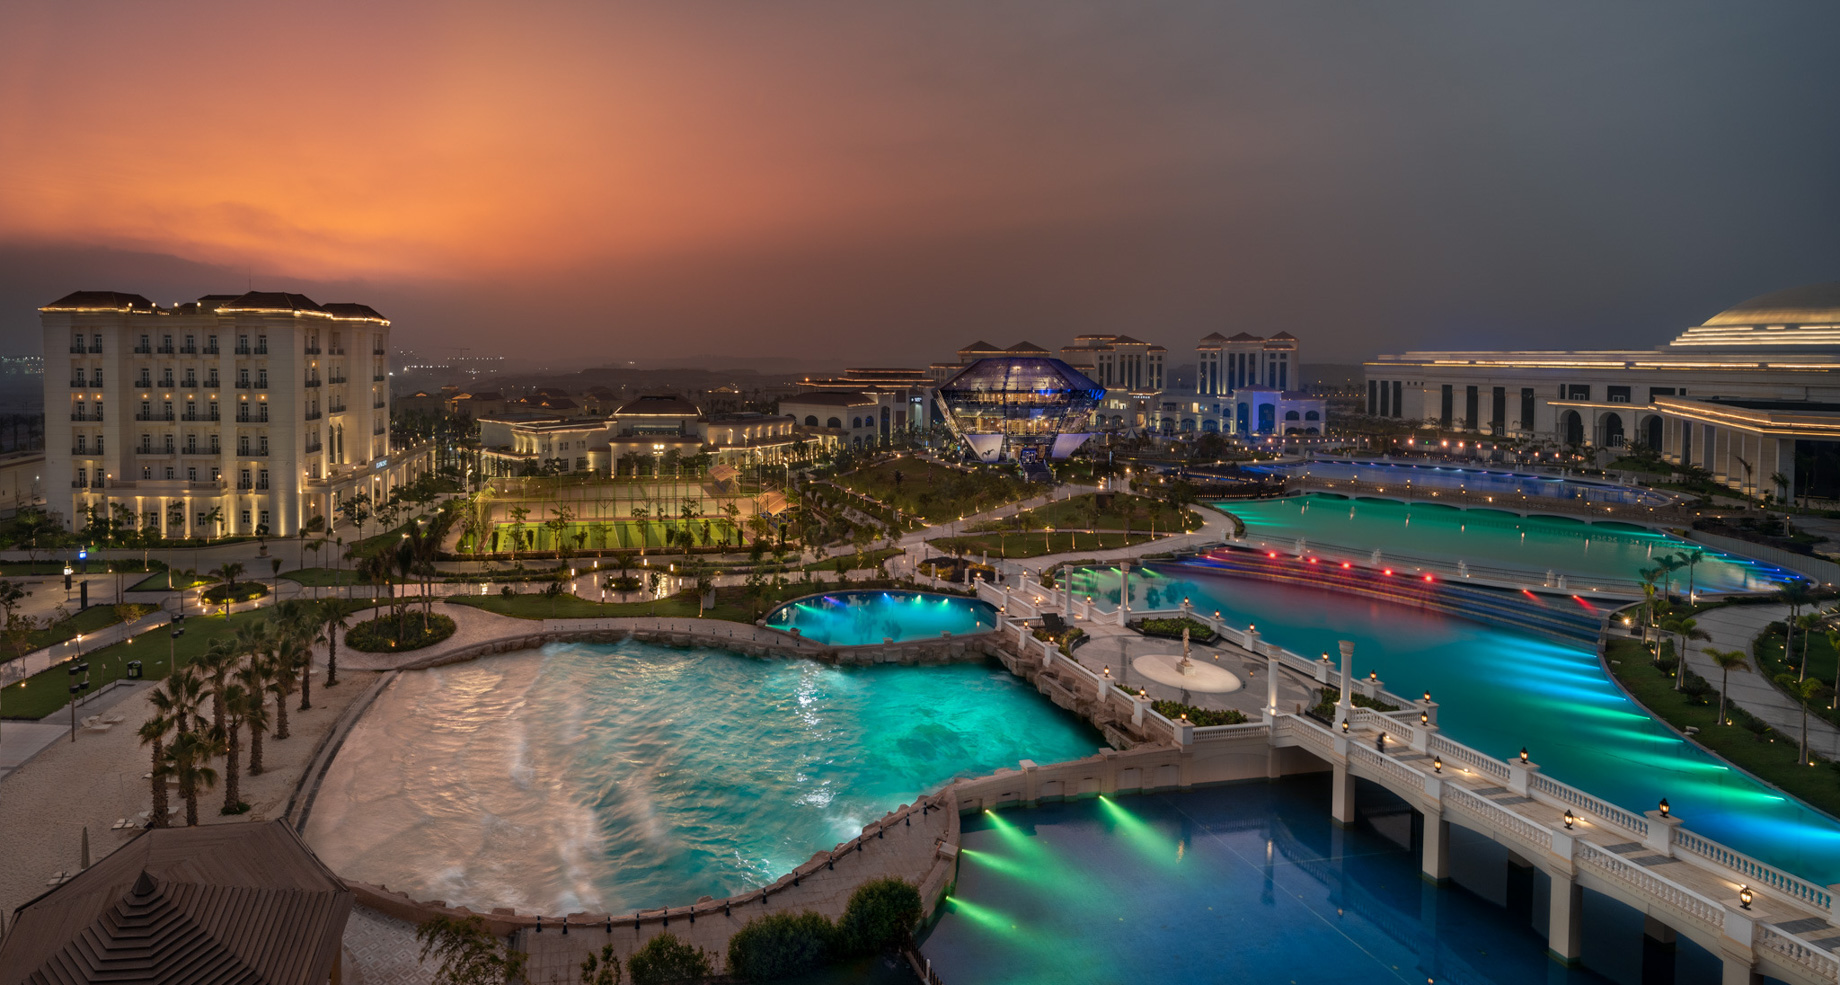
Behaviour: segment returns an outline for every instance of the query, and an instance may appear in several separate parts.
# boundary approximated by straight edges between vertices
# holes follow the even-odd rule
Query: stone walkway
[[[430,985],[435,965],[424,966],[418,962],[419,945],[415,938],[415,928],[406,922],[360,905],[352,909],[343,938],[342,985]]]
[[[1717,688],[1723,674],[1702,651],[1705,647],[1742,650],[1748,661],[1746,668],[1732,671],[1729,676],[1728,698],[1747,711],[1765,721],[1782,734],[1799,740],[1802,728],[1802,707],[1758,672],[1751,645],[1770,622],[1787,619],[1788,606],[1754,605],[1729,605],[1705,612],[1696,617],[1697,625],[1712,637],[1712,641],[1695,643],[1688,651],[1687,666]],[[1807,719],[1810,749],[1829,759],[1840,758],[1840,729],[1810,714]]]

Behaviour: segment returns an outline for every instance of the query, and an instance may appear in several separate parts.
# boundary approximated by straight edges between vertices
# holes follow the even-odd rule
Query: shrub
[[[728,973],[745,978],[759,980],[782,978],[808,971],[820,965],[829,957],[836,932],[830,921],[820,914],[807,911],[799,914],[777,913],[753,919],[730,939],[728,957]]]
[[[452,618],[438,614],[427,614],[425,631],[422,613],[408,613],[400,621],[402,636],[398,637],[399,621],[395,615],[386,615],[371,619],[351,627],[345,636],[345,646],[365,652],[398,652],[426,647],[445,640],[454,633],[456,626]]]
[[[226,584],[215,585],[205,590],[201,595],[203,602],[209,605],[219,605],[242,602],[263,597],[268,594],[268,588],[260,582],[247,581],[238,583],[233,586]]]
[[[647,941],[627,960],[627,970],[634,985],[667,985],[710,977],[712,973],[708,953],[687,943],[668,932],[663,932]]]
[[[1205,709],[1177,702],[1159,700],[1152,703],[1153,710],[1172,721],[1176,721],[1185,714],[1189,721],[1196,726],[1211,726],[1244,724],[1248,717],[1240,711],[1231,709],[1221,710]]]
[[[838,950],[851,953],[875,953],[905,943],[921,917],[923,908],[919,892],[911,883],[892,877],[868,882],[858,887],[850,898],[836,928]]]

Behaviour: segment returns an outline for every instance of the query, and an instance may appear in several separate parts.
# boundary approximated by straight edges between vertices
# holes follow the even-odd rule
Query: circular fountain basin
[[[1186,672],[1180,666],[1182,658],[1180,654],[1150,654],[1135,658],[1132,663],[1133,672],[1157,683],[1194,692],[1209,693],[1227,693],[1239,690],[1243,682],[1234,674],[1219,666],[1211,659],[1191,659]]]

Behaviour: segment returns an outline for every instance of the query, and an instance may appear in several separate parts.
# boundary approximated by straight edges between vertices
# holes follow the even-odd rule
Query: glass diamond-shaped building
[[[977,359],[938,386],[937,399],[952,429],[983,462],[1065,459],[1091,435],[1094,411],[1107,391],[1065,362],[1051,358],[1023,356]]]

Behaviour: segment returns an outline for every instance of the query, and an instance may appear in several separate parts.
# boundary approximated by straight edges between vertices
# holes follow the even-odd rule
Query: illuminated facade
[[[578,417],[532,413],[491,415],[479,418],[483,468],[488,476],[512,476],[534,471],[609,475],[617,471],[630,475],[635,460],[650,459],[655,467],[668,455],[684,460],[708,453],[710,465],[745,465],[781,462],[835,442],[796,433],[792,417],[749,413],[705,415],[697,405],[678,395],[644,395],[625,402],[606,418]]]
[[[1666,345],[1646,350],[1522,351],[1426,351],[1384,356],[1366,365],[1368,414],[1511,438],[1535,439],[1587,448],[1650,447],[1670,461],[1704,467],[1728,485],[1758,494],[1771,491],[1771,475],[1781,475],[1799,490],[1811,487],[1833,453],[1834,429],[1827,423],[1840,403],[1840,282],[1791,288],[1747,300],[1686,331]]]
[[[1038,356],[1007,356],[977,359],[942,383],[936,392],[939,406],[956,435],[983,461],[1064,459],[1089,438],[1095,411],[1107,390],[1060,360]]]
[[[155,527],[168,537],[295,533],[312,515],[333,516],[337,500],[361,493],[378,498],[429,468],[429,455],[393,455],[388,426],[388,319],[362,304],[319,304],[302,295],[262,292],[205,296],[196,301],[163,308],[136,294],[78,291],[40,309],[46,360],[46,483],[48,508],[70,528],[80,530],[90,509],[125,507],[139,527]]]

